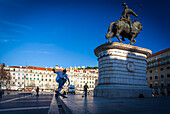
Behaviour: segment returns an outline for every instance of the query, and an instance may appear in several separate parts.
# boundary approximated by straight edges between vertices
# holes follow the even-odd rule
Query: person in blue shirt
[[[58,91],[62,91],[60,90],[64,87],[63,86],[68,79],[69,84],[68,82],[68,87],[70,84],[70,82],[68,77],[66,73],[66,69],[65,69],[62,71],[55,71],[55,69],[53,69],[54,73],[56,73],[57,74],[56,81],[57,82],[59,83],[58,90]]]

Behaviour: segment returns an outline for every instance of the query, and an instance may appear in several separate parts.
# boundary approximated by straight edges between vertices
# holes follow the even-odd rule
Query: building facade
[[[81,92],[83,91],[85,83],[87,83],[88,87],[89,87],[88,89],[89,91],[93,91],[96,85],[97,85],[96,83],[98,79],[98,69],[86,69],[85,71],[84,67],[79,68],[73,67],[75,68],[67,68],[67,73],[70,80],[70,84],[72,85],[76,85],[75,86],[76,91]],[[65,88],[67,85],[66,83]]]
[[[150,55],[150,57],[148,57],[147,62],[147,76],[146,81],[147,79],[147,84],[151,89],[152,87],[153,93],[153,94],[160,95],[170,95],[170,48],[163,50],[154,54]]]
[[[11,77],[12,79],[10,80],[8,88],[15,90],[26,88],[27,89],[32,89],[36,87],[37,86],[39,86],[40,89],[47,90],[52,90],[57,88],[58,87],[58,83],[55,81],[57,76],[58,75],[51,70],[54,68],[45,68],[41,67],[25,66],[27,67],[19,66],[8,66],[4,68],[7,69],[10,71]],[[67,68],[67,74],[70,80],[70,84],[75,86],[76,92],[78,91],[82,91],[85,84],[86,83],[88,84],[89,88],[89,90],[93,90],[95,86],[96,83],[95,83],[98,78],[98,69],[85,69],[85,67],[83,66],[81,67],[73,67]],[[61,71],[64,69],[61,67],[56,66],[56,71]],[[68,81],[64,86],[65,90],[67,87]]]

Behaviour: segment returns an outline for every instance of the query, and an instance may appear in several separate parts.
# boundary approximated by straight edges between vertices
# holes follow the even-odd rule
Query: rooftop
[[[167,48],[167,49],[160,51],[149,56],[150,57],[151,57],[161,54],[170,50],[170,48]]]

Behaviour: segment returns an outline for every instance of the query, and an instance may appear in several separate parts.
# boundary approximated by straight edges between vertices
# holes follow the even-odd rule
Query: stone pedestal
[[[139,47],[126,44],[118,43],[119,42],[114,42],[112,43],[106,43],[98,47],[94,50],[95,54],[98,58],[99,73],[98,84],[95,88],[94,92],[94,96],[105,97],[137,97],[141,94],[145,97],[151,97],[151,93],[152,93],[151,89],[147,86],[146,81],[147,62],[146,58],[151,54],[151,50]]]

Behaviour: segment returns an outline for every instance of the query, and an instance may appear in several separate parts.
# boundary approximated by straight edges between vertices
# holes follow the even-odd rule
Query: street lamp
[[[24,74],[24,92],[26,89],[25,88],[25,84],[26,76]]]

